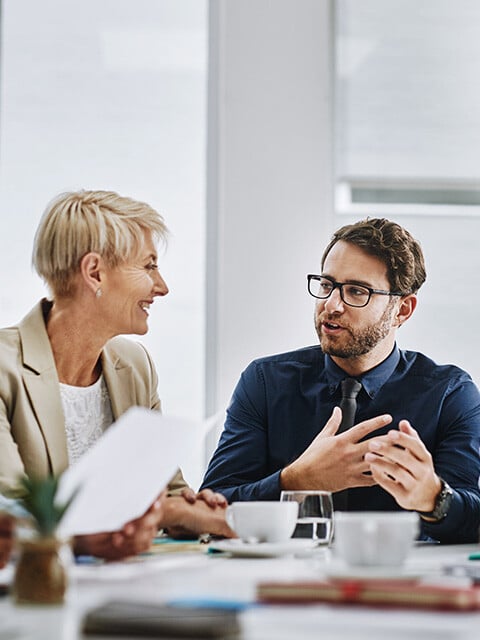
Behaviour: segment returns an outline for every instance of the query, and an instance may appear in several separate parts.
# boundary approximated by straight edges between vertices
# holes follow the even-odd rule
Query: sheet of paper
[[[202,447],[205,435],[211,426],[209,422],[194,422],[162,415],[158,412],[135,406],[127,412],[114,424],[110,427],[94,446],[62,475],[57,496],[58,503],[62,503],[78,489],[77,494],[59,526],[58,534],[67,536],[118,530],[127,522],[140,516],[146,511],[171,479],[178,467],[186,468],[198,447]]]

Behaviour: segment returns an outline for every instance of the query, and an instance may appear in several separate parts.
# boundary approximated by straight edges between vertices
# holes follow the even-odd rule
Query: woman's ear
[[[80,262],[80,272],[83,280],[87,287],[92,290],[92,292],[98,296],[98,291],[101,290],[102,280],[103,280],[105,271],[103,258],[98,253],[90,252],[83,256]]]
[[[400,299],[400,303],[396,314],[397,326],[400,327],[410,318],[414,311],[417,305],[417,298],[416,294],[410,294]]]

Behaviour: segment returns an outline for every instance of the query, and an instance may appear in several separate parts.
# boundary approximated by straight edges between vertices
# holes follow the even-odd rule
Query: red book
[[[257,585],[257,598],[259,602],[274,604],[304,604],[327,603],[350,604],[397,607],[471,611],[480,609],[480,586],[460,586],[449,584],[429,584],[406,578],[401,580],[375,579],[353,579],[343,578],[324,581],[282,581],[262,582]]]

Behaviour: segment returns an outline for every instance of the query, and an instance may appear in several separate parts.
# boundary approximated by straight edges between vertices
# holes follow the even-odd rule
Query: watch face
[[[440,479],[442,484],[441,490],[436,499],[434,509],[430,512],[420,512],[420,515],[439,521],[446,517],[452,501],[453,497],[453,491],[449,485],[442,479]]]

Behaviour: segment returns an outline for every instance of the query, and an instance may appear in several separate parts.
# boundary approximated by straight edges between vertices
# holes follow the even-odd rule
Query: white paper
[[[79,461],[66,470],[60,479],[57,502],[64,503],[78,487],[78,492],[59,526],[58,533],[65,536],[95,533],[118,530],[126,523],[144,514],[168,483],[178,468],[186,467],[195,451],[202,445],[206,433],[210,426],[210,421],[196,422],[161,415],[159,412],[135,406],[127,412],[114,424],[105,433],[90,450],[81,457]]]

